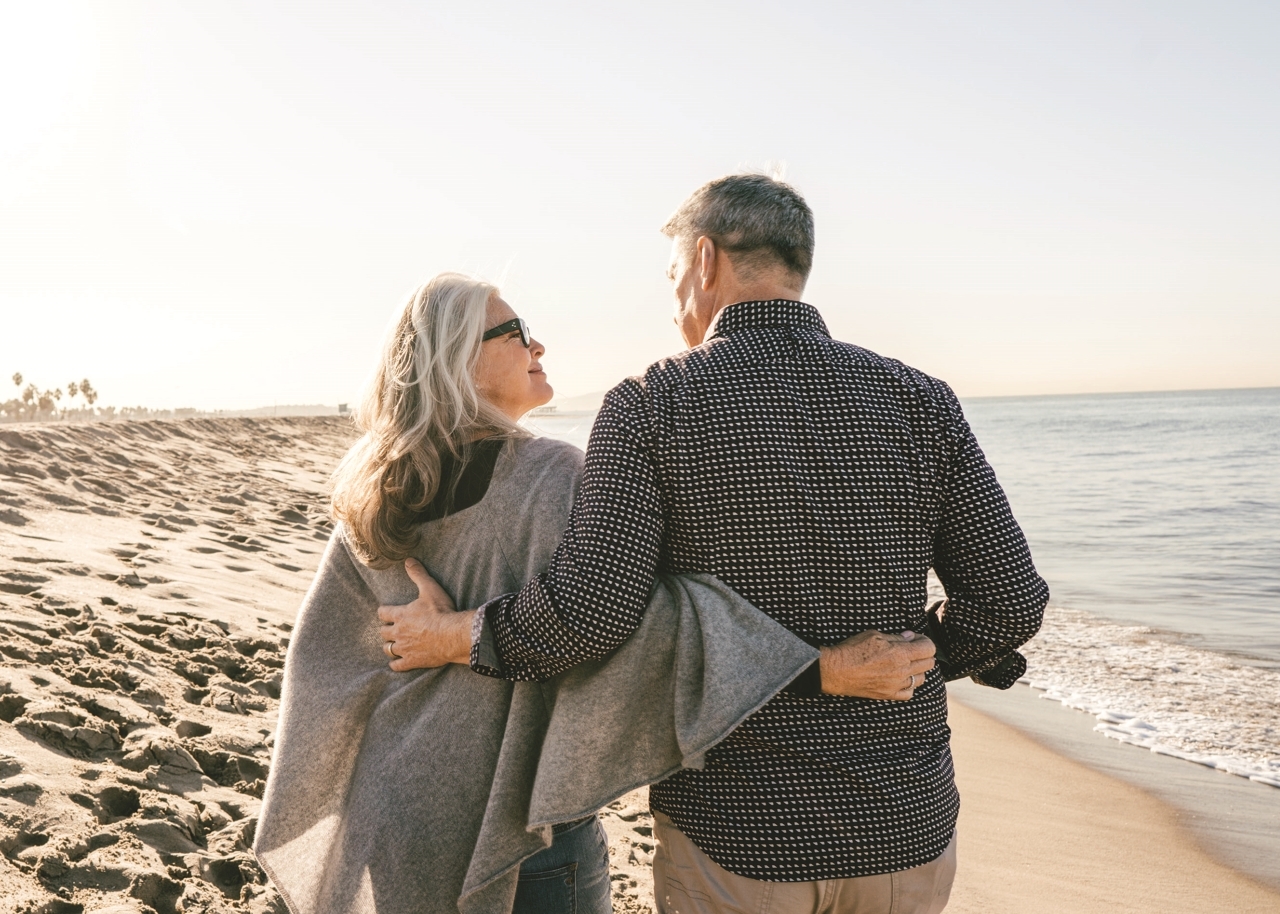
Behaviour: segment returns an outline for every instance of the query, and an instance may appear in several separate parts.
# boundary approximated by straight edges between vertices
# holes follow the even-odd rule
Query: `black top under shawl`
[[[441,458],[442,483],[433,499],[419,515],[419,522],[424,523],[440,519],[473,506],[482,500],[490,484],[498,456],[505,442],[505,438],[488,438],[475,443],[464,456],[461,463],[451,455],[446,454]]]

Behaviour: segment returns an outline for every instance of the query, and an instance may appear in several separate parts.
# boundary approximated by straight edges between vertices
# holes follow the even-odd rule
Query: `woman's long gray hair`
[[[480,355],[488,302],[498,291],[493,285],[459,274],[444,272],[414,291],[385,343],[380,361],[355,417],[363,436],[344,457],[333,475],[332,513],[347,529],[350,543],[362,561],[374,568],[387,568],[411,556],[418,543],[420,516],[446,481],[442,479],[442,459],[447,453],[461,466],[475,440],[491,436],[516,437],[527,434],[479,394],[473,377]]]

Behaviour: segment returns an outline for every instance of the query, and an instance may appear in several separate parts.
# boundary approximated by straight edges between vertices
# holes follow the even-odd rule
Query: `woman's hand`
[[[867,630],[832,647],[822,647],[820,659],[821,692],[828,694],[883,700],[907,701],[913,697],[915,689],[924,682],[927,672],[934,668],[936,647],[925,635],[908,632],[898,635]]]
[[[408,604],[378,607],[378,616],[382,622],[381,637],[393,671],[400,672],[414,669],[442,667],[450,663],[470,664],[471,629],[475,611],[456,612],[453,601],[418,560],[410,558],[405,561],[406,573],[419,589],[418,599]]]

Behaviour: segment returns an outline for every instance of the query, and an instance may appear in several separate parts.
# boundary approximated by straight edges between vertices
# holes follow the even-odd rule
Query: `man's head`
[[[810,271],[814,247],[813,213],[798,192],[788,184],[761,174],[744,174],[719,178],[697,189],[666,223],[661,231],[674,240],[668,275],[675,287],[677,324],[690,347],[701,342],[715,315],[726,305],[745,300],[800,297]]]

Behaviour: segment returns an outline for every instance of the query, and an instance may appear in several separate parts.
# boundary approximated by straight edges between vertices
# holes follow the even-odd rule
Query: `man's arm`
[[[639,626],[653,583],[662,542],[662,501],[650,455],[653,434],[639,382],[627,381],[609,394],[592,430],[582,483],[564,537],[547,570],[516,593],[497,597],[463,619],[454,619],[453,604],[438,586],[420,583],[421,597],[412,605],[379,607],[385,625],[383,637],[402,659],[391,664],[398,671],[462,661],[468,645],[470,665],[478,672],[513,680],[541,680],[614,649]],[[836,646],[825,648],[804,692],[907,701],[933,664],[933,643],[923,635],[864,632]],[[463,632],[474,623],[469,645]]]
[[[594,424],[586,455],[583,477],[566,530],[546,572],[529,582],[521,591],[491,600],[481,608],[483,630],[472,648],[471,665],[476,671],[515,680],[544,680],[582,661],[606,654],[627,638],[639,624],[653,586],[662,539],[662,503],[651,458],[652,426],[639,382],[630,379],[609,392]],[[488,661],[486,647],[491,646],[500,665]]]
[[[934,568],[949,597],[939,625],[949,679],[967,675],[984,684],[1007,689],[1025,672],[1025,661],[1015,651],[1039,630],[1050,591],[1036,572],[1026,540],[1008,505],[1007,499],[949,388],[944,390],[951,418],[954,447],[946,495],[934,541]]]

